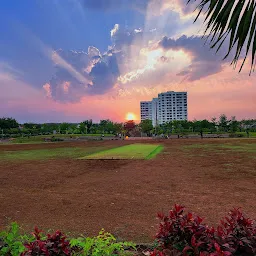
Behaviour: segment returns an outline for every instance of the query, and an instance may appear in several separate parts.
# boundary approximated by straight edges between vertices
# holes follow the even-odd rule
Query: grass
[[[85,156],[79,159],[151,159],[153,158],[162,151],[163,147],[162,145],[154,144],[144,144],[136,143],[138,144],[133,144],[115,148],[103,151],[93,154]]]
[[[31,136],[28,138],[27,136],[15,138],[9,142],[13,143],[11,144],[17,144],[22,143],[26,144],[39,143],[45,143],[44,140],[44,138],[50,138],[53,136],[56,138],[60,138],[64,139],[65,138],[70,138],[72,135],[72,138],[85,137],[87,136],[92,137],[99,137],[102,135],[100,134],[59,134],[53,135],[55,134],[52,134],[48,135],[43,135]],[[105,137],[112,137],[115,135],[111,134],[104,134]]]
[[[62,148],[46,149],[28,150],[8,151],[4,151],[0,152],[0,161],[14,161],[43,160],[61,158],[78,158],[83,156],[92,154],[106,149],[105,147],[93,147],[87,148],[73,147],[69,147],[67,148]]]
[[[256,138],[256,132],[249,132],[249,137],[251,137]],[[236,134],[241,134],[245,136],[243,137],[247,137],[247,136],[246,132],[236,132]]]

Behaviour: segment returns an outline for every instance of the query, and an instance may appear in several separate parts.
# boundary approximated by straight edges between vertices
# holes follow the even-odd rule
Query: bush
[[[229,248],[229,251],[236,255],[256,255],[256,228],[255,221],[245,217],[242,212],[238,209],[232,209],[226,218],[222,219],[221,223],[217,228],[216,237],[219,243],[223,245],[227,244]]]
[[[256,227],[253,220],[246,218],[239,209],[232,210],[229,214],[221,223],[216,230],[202,223],[202,218],[191,213],[184,213],[184,207],[179,205],[175,205],[173,210],[171,210],[167,216],[162,213],[157,214],[160,221],[159,231],[156,236],[158,240],[160,251],[151,252],[151,256],[178,255],[198,255],[203,256],[210,255],[208,256],[244,255],[251,256],[256,255]]]
[[[51,142],[57,142],[64,141],[64,139],[53,136],[52,135]]]
[[[36,239],[36,240],[25,244],[26,250],[20,255],[23,256],[34,256],[38,255],[47,256],[63,256],[67,255],[67,256],[71,255],[71,250],[69,242],[66,238],[66,237],[61,231],[57,231],[53,234],[48,234],[46,238],[40,234],[43,232],[36,227],[34,232],[33,234]]]
[[[3,256],[69,256],[73,255],[94,256],[100,256],[104,255],[108,256],[121,255],[132,255],[125,250],[128,249],[135,249],[135,244],[127,242],[117,242],[114,236],[102,230],[97,237],[89,238],[91,237],[80,237],[69,241],[65,235],[61,231],[57,230],[56,233],[44,235],[42,231],[35,227],[34,231],[31,236],[21,235],[19,227],[17,223],[12,223],[8,229],[0,233],[0,255]]]
[[[232,138],[238,138],[245,137],[245,135],[240,133],[233,133],[229,134],[229,137]]]
[[[23,244],[28,241],[32,239],[29,237],[20,233],[20,229],[17,223],[13,222],[7,229],[7,230],[0,233],[0,255],[11,256],[18,256],[23,252],[25,251],[25,247]]]
[[[72,239],[70,243],[73,248],[77,248],[77,253],[74,255],[93,256],[100,256],[104,255],[108,256],[119,255],[129,255],[125,251],[125,247],[129,247],[135,248],[135,245],[133,243],[125,242],[116,242],[116,240],[114,236],[109,233],[105,232],[103,228],[97,237],[92,238],[88,237],[81,237],[77,239]]]

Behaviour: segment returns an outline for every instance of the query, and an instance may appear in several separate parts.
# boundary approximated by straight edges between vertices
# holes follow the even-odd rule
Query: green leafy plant
[[[31,236],[23,235],[21,234],[19,225],[15,222],[14,223],[13,221],[7,229],[7,230],[1,232],[0,235],[0,242],[1,240],[0,247],[0,255],[11,256],[19,256],[23,251],[24,253],[25,249],[24,243],[31,240],[32,238]]]
[[[135,249],[135,244],[128,242],[117,242],[115,237],[111,234],[102,229],[99,233],[99,235],[95,237],[92,238],[88,237],[80,237],[76,239],[71,239],[70,244],[75,253],[74,255],[89,256],[100,256],[104,255],[108,256],[121,255],[129,255],[129,253],[125,251],[125,248],[131,248]]]
[[[233,49],[235,49],[235,55],[231,64],[236,66],[241,56],[244,56],[244,60],[241,66],[240,71],[241,71],[249,53],[251,53],[251,72],[255,67],[256,42],[255,38],[256,22],[256,4],[254,0],[238,0],[240,1],[230,0],[226,1],[222,0],[188,0],[188,3],[197,1],[199,13],[196,19],[203,14],[203,10],[206,10],[204,20],[206,29],[204,35],[207,39],[210,38],[211,46],[213,48],[217,47],[218,52],[226,40],[229,44],[228,51],[224,59],[228,57]]]

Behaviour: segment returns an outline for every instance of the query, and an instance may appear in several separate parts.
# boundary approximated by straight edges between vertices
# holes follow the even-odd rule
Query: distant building
[[[158,110],[159,112],[158,107],[158,98],[153,98],[152,103],[152,117],[148,119],[151,119],[152,121],[153,126],[155,127],[157,125],[158,115]]]
[[[141,120],[145,120],[148,119],[152,120],[152,102],[150,101],[143,101],[141,102],[140,103],[140,108]]]
[[[154,127],[159,124],[163,124],[175,120],[187,120],[187,92],[179,92],[170,91],[158,94],[158,98],[153,98],[152,101],[144,101],[140,102],[141,121],[148,119],[152,120],[152,123]]]

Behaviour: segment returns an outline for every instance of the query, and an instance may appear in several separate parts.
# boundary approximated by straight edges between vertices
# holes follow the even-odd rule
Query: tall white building
[[[141,103],[140,101],[140,106],[141,120],[145,120],[148,119],[152,120],[152,102],[150,101],[142,101]]]
[[[140,103],[141,115],[141,121],[147,119],[151,120],[154,127],[158,124],[163,124],[175,120],[187,120],[187,92],[179,92],[170,91],[158,94],[158,98],[155,98],[151,101],[144,101]]]
[[[148,119],[151,119],[152,121],[153,126],[155,127],[157,125],[158,115],[158,110],[159,112],[158,107],[158,98],[153,98],[151,105],[152,107],[152,117]]]

